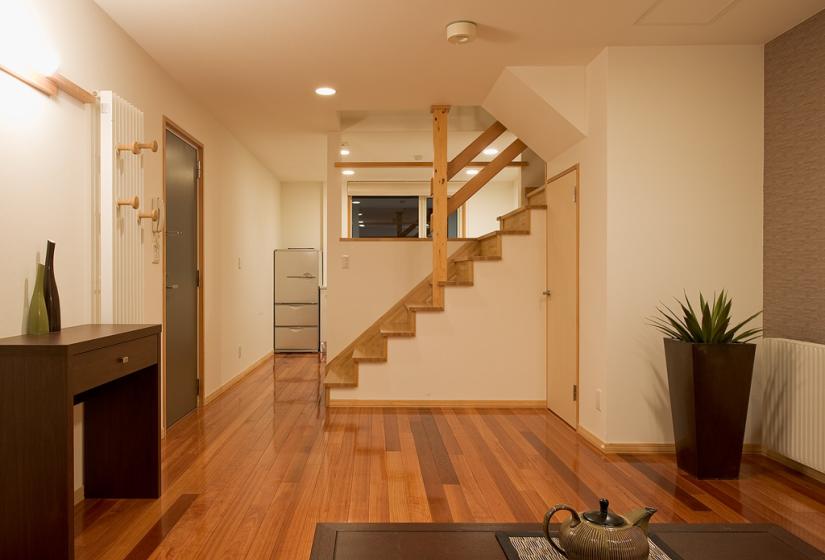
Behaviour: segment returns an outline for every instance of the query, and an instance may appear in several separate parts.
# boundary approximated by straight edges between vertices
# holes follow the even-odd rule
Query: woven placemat
[[[508,560],[568,560],[552,547],[542,533],[515,533],[497,532],[496,536]],[[649,560],[681,560],[681,558],[661,543],[657,543],[655,536],[649,539],[650,551]],[[558,540],[554,539],[557,545]]]

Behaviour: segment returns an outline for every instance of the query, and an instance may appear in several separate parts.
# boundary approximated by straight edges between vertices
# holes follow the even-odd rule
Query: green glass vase
[[[49,331],[49,322],[44,293],[44,284],[45,268],[43,264],[38,264],[36,279],[28,314],[27,329],[27,334],[38,335],[47,334]]]

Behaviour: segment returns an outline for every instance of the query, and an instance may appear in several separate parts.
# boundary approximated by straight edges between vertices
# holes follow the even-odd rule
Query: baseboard
[[[812,468],[791,459],[771,450],[764,450],[763,454],[767,457],[791,469],[814,479],[822,483],[825,483],[825,474]]]
[[[391,408],[517,408],[522,409],[545,408],[547,403],[543,400],[443,400],[364,400],[356,399],[350,400],[334,399],[328,401],[328,408],[370,408],[374,407]]]
[[[85,499],[85,486],[81,486],[74,490],[73,503],[75,506],[81,502]]]
[[[233,378],[204,398],[204,406],[209,404],[218,398],[243,379],[266,362],[273,357],[274,353],[271,350],[262,357],[246,368]]]
[[[596,448],[606,454],[671,454],[675,453],[675,444],[671,443],[609,443],[603,441],[583,427],[579,426],[576,431],[583,439]],[[755,444],[745,444],[743,447],[743,453],[750,454],[764,454],[761,445]]]

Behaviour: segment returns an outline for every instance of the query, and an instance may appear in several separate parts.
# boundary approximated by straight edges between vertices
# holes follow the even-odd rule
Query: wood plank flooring
[[[204,558],[248,558],[307,559],[316,522],[538,522],[553,503],[566,502],[580,510],[596,508],[598,497],[605,496],[619,513],[648,504],[659,509],[653,522],[749,522],[777,524],[825,551],[825,486],[761,456],[746,456],[739,481],[700,481],[677,471],[672,455],[605,456],[586,443],[556,417],[543,410],[505,409],[335,409],[325,412],[318,404],[322,366],[314,355],[277,355],[213,402],[174,425],[163,442],[163,494],[160,500],[87,500],[76,507],[76,550],[78,559]]]

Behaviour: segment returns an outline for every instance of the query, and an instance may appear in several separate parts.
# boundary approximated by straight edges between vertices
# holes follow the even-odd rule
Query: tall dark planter
[[[755,353],[755,344],[697,344],[665,339],[665,351],[678,467],[699,478],[736,479],[739,475]]]
[[[55,242],[48,239],[45,266],[44,289],[44,295],[49,324],[49,332],[61,331],[61,317],[59,296],[54,273],[54,260]]]

